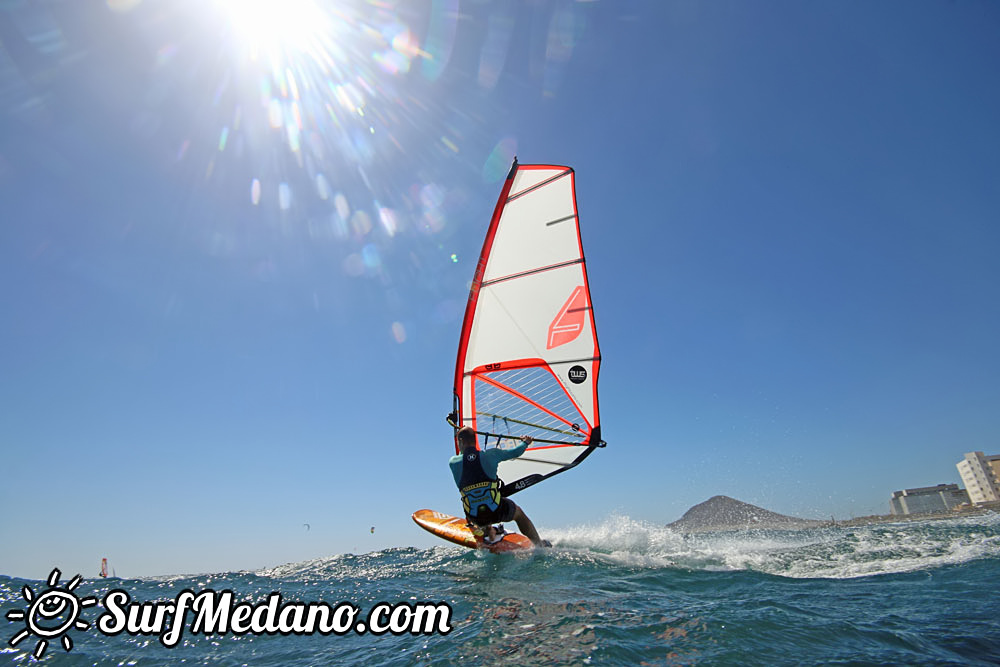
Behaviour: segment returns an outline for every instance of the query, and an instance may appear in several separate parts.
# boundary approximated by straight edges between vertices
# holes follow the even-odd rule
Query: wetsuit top
[[[466,456],[464,452],[451,458],[449,462],[456,484],[462,494],[463,507],[468,515],[475,517],[481,512],[487,513],[496,511],[499,507],[501,499],[497,473],[499,462],[520,456],[527,448],[527,443],[522,442],[516,447],[509,449],[492,448],[484,450],[474,450]]]

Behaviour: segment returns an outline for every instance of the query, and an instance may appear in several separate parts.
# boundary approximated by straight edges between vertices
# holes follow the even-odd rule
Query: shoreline
[[[843,520],[837,520],[830,522],[824,522],[828,525],[865,525],[875,523],[887,523],[930,520],[937,520],[951,518],[958,518],[970,516],[978,516],[993,513],[1000,509],[1000,503],[990,503],[957,510],[941,512],[917,513],[902,515],[872,515]]]
[[[786,530],[803,530],[830,527],[853,527],[882,524],[940,520],[988,515],[1000,511],[1000,503],[990,503],[983,505],[957,510],[943,512],[917,513],[905,515],[870,515],[841,520],[822,520],[796,519],[785,522],[749,522],[738,524],[720,524],[684,527],[669,524],[665,526],[682,534],[721,531]]]

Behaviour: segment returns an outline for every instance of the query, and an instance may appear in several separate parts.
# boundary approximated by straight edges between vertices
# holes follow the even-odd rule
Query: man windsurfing
[[[540,538],[533,524],[518,505],[508,498],[501,496],[497,470],[500,462],[518,457],[525,452],[532,439],[529,435],[522,437],[519,445],[510,449],[493,448],[484,450],[477,449],[476,433],[473,428],[467,426],[459,429],[457,436],[462,452],[452,457],[449,462],[456,483],[461,493],[466,519],[474,531],[485,532],[486,544],[494,544],[499,538],[493,524],[514,521],[523,535],[529,538],[535,546],[552,546],[549,542]]]

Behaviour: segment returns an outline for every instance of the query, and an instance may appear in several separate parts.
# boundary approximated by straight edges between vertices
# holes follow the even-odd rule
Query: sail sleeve
[[[455,400],[460,425],[472,426],[480,435],[480,448],[529,434],[535,441],[521,457],[501,463],[499,471],[508,495],[581,463],[601,442],[597,386],[600,356],[578,218],[573,169],[549,165],[514,165],[506,179],[494,212],[472,284],[461,335],[455,377]]]

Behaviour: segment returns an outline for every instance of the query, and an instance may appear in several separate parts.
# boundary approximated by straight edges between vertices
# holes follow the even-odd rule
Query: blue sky
[[[482,239],[510,160],[571,165],[577,172],[578,203],[604,363],[600,383],[603,434],[609,445],[576,469],[516,497],[541,529],[599,523],[614,515],[663,525],[712,495],[724,494],[783,513],[815,518],[887,513],[892,490],[959,481],[955,465],[966,451],[997,452],[1000,427],[1000,90],[996,87],[998,7],[990,2],[431,2],[288,2],[281,11],[222,2],[127,0],[90,3],[54,1],[0,5],[0,377],[0,573],[43,579],[52,567],[95,574],[102,556],[127,576],[250,569],[348,552],[437,544],[408,518],[416,508],[460,511],[449,470],[451,386],[462,311]]]

